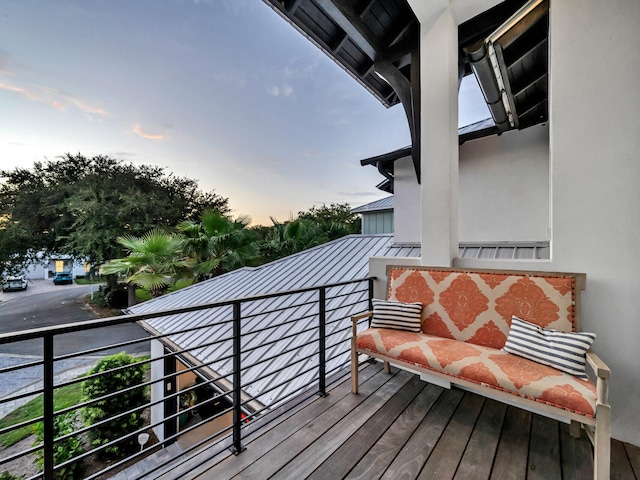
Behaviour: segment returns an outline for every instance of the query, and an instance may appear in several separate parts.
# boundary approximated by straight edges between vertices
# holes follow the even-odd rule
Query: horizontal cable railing
[[[0,425],[0,444],[7,444],[11,435],[29,435],[32,430],[39,431],[38,440],[14,453],[0,452],[0,469],[18,477],[25,472],[13,471],[16,459],[32,454],[41,468],[28,479],[81,478],[107,478],[126,466],[164,449],[175,453],[146,471],[150,478],[178,460],[185,462],[207,445],[207,454],[215,455],[229,449],[239,455],[245,448],[244,438],[268,423],[266,415],[303,393],[325,396],[331,376],[345,372],[349,361],[351,315],[371,308],[373,278],[357,280],[140,314],[134,314],[29,330],[0,335],[0,345],[37,340],[41,342],[41,357],[0,369],[0,383],[5,375],[18,375],[26,369],[39,369],[42,375],[41,385],[0,398],[0,408],[6,412],[11,405],[23,405],[36,413],[28,417],[6,417]],[[95,348],[55,354],[61,335],[134,323],[141,325],[149,335]],[[90,361],[82,375],[64,379],[56,374],[56,368],[64,362]],[[116,350],[139,349],[140,345],[148,346],[152,355],[117,361],[107,353]],[[80,390],[81,396],[69,404],[61,402],[66,390]],[[100,390],[100,385],[112,385],[110,389]]]

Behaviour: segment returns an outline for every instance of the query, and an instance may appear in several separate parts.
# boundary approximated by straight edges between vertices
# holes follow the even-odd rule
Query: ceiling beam
[[[419,79],[415,76],[419,74],[419,52],[414,57],[411,70],[412,74],[412,78],[408,79],[391,63],[383,60],[375,63],[375,71],[379,73],[391,86],[399,98],[404,108],[410,131],[412,143],[412,156],[418,182],[420,182],[420,103],[420,99],[419,95],[420,87]]]

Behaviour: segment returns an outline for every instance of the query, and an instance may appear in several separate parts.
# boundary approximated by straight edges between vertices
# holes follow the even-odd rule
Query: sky
[[[0,169],[31,168],[35,161],[53,160],[67,153],[89,156],[102,154],[138,165],[149,164],[166,168],[165,173],[198,180],[200,188],[227,197],[234,215],[249,215],[255,224],[271,225],[270,216],[282,222],[315,205],[345,203],[355,207],[387,196],[374,187],[383,180],[374,167],[360,167],[360,160],[410,145],[410,134],[401,104],[388,109],[261,0],[3,0],[0,4]],[[489,116],[471,76],[461,86],[460,126]]]

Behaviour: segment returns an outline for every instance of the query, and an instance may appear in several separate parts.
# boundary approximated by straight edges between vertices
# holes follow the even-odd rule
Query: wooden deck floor
[[[219,480],[234,479],[422,479],[592,479],[592,451],[586,435],[577,440],[570,437],[567,425],[457,389],[448,390],[420,381],[417,376],[402,371],[389,375],[382,372],[379,365],[368,365],[361,373],[361,392],[357,395],[350,394],[348,377],[332,389],[326,398],[312,397],[282,409],[278,418],[248,437],[245,451],[236,456],[226,452],[213,456],[206,450],[178,466],[158,471],[151,476],[164,480],[183,479]],[[640,448],[614,441],[612,445],[612,479],[634,479],[640,477]]]

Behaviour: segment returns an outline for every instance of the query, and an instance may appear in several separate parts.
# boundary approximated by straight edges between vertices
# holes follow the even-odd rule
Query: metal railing
[[[0,471],[10,470],[11,462],[27,454],[41,457],[42,470],[28,479],[60,477],[62,471],[90,459],[103,458],[111,447],[128,444],[130,449],[125,457],[113,459],[98,471],[85,471],[85,478],[101,478],[162,449],[178,444],[181,459],[186,462],[206,444],[211,456],[230,448],[237,455],[245,449],[243,440],[269,422],[267,415],[302,393],[325,395],[333,377],[348,371],[351,315],[371,308],[373,278],[356,280],[149,313],[114,317],[0,335],[0,345],[29,341],[41,342],[42,357],[0,370],[0,383],[5,375],[19,375],[29,369],[39,369],[42,375],[41,387],[0,398],[0,407],[28,402],[42,409],[41,415],[0,428],[0,442],[6,435],[41,424],[43,441],[31,447],[0,458]],[[82,351],[55,355],[59,336],[138,322],[149,335]],[[143,381],[94,398],[83,398],[79,403],[61,408],[56,405],[56,397],[63,388],[121,374],[144,365],[147,375]],[[136,346],[150,342],[152,355],[139,358],[135,363],[68,379],[56,374],[56,365],[90,358],[93,365],[107,353]],[[125,394],[141,390],[151,394],[148,400],[90,425],[85,424],[77,417],[86,409],[119,401]],[[121,437],[93,445],[86,438],[97,429],[105,429],[115,421],[124,422],[133,415],[142,415],[150,419],[142,427],[127,431]],[[56,458],[57,448],[70,439],[77,439],[84,447],[84,451],[62,461]],[[56,419],[68,414],[77,415],[72,431],[56,432]],[[167,466],[173,457],[146,470],[148,475]],[[158,441],[145,443],[147,435],[155,436]],[[191,440],[189,434],[197,430],[199,440]],[[137,440],[140,450],[130,450]]]

